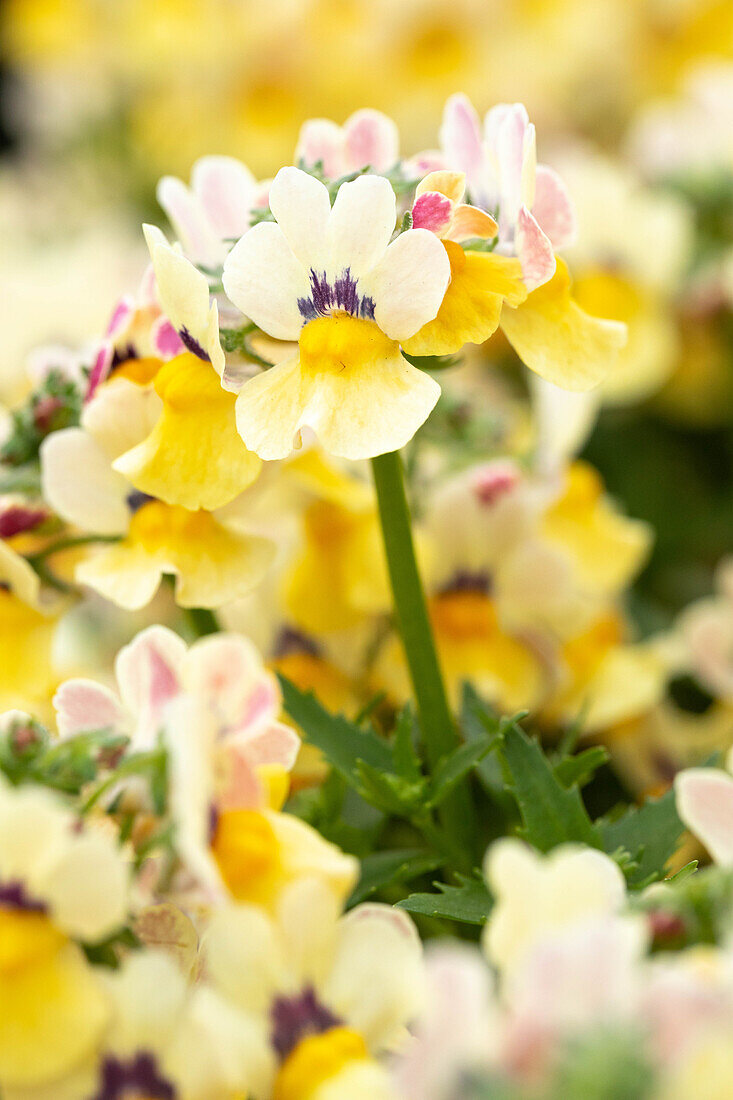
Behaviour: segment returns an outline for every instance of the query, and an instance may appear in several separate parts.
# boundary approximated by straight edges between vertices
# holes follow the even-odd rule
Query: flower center
[[[301,1041],[309,1036],[320,1035],[340,1025],[341,1021],[325,1006],[318,1001],[314,989],[308,986],[298,995],[287,997],[279,997],[274,1001],[271,1011],[272,1028],[271,1041],[281,1060],[287,1059]]]
[[[299,312],[306,322],[331,315],[334,311],[343,312],[354,317],[373,319],[375,306],[373,298],[366,296],[360,296],[358,292],[358,280],[352,277],[350,268],[345,268],[338,277],[329,278],[325,271],[321,272],[310,269],[311,296],[298,299]]]
[[[350,368],[389,358],[393,359],[398,350],[396,343],[390,339],[371,321],[341,313],[326,317],[317,317],[307,323],[301,331],[299,343],[301,371],[317,374],[327,372],[338,374]]]
[[[106,1058],[102,1066],[100,1087],[93,1100],[176,1100],[178,1090],[160,1074],[155,1058],[151,1053],[141,1052],[129,1059],[123,1060],[112,1057]]]
[[[237,900],[258,903],[267,902],[280,867],[280,854],[278,840],[268,820],[263,814],[250,810],[224,811],[216,817],[211,849],[225,884]]]
[[[321,1084],[333,1077],[350,1062],[367,1060],[368,1052],[364,1039],[356,1032],[346,1027],[335,1027],[327,1031],[302,1039],[287,1058],[276,1078],[273,1089],[273,1100],[309,1100]]]

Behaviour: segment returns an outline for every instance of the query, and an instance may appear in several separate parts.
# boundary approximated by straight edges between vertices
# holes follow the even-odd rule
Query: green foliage
[[[658,799],[649,799],[640,807],[631,807],[614,820],[600,822],[599,826],[605,850],[612,852],[620,848],[628,852],[635,862],[635,868],[628,873],[629,886],[639,888],[664,877],[665,867],[678,846],[684,827],[676,811],[674,791],[671,789]]]
[[[488,917],[492,903],[491,896],[478,870],[473,877],[457,875],[458,885],[450,885],[440,882],[434,883],[439,893],[414,893],[396,904],[402,908],[413,914],[436,918],[442,918],[475,925],[483,925]]]
[[[569,1044],[554,1076],[547,1100],[645,1100],[653,1094],[654,1074],[644,1055],[640,1038],[622,1031],[599,1030]]]
[[[421,849],[415,848],[372,852],[362,860],[360,879],[349,901],[349,907],[358,904],[385,887],[409,881],[423,874],[436,870],[440,862],[439,858]]]
[[[52,432],[79,424],[83,397],[79,388],[59,372],[51,371],[37,390],[33,393],[24,406],[12,412],[10,431],[0,450],[0,462],[15,467],[24,467],[28,464],[37,463],[40,445],[45,437]]]

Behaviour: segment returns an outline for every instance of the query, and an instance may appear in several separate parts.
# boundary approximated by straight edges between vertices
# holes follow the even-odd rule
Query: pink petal
[[[194,261],[213,267],[222,261],[225,253],[219,237],[213,228],[207,217],[200,199],[176,177],[164,177],[159,181],[156,193],[160,205],[167,215],[184,250]]]
[[[693,768],[679,773],[675,780],[678,813],[687,827],[705,846],[716,863],[727,868],[733,866],[733,778],[721,770]]]
[[[174,357],[184,351],[185,347],[177,331],[166,317],[160,317],[153,325],[151,331],[151,339],[153,346],[160,357],[167,360]]]
[[[118,682],[123,700],[132,714],[136,716],[138,748],[152,744],[160,726],[162,711],[166,704],[180,693],[179,669],[186,652],[185,643],[173,632],[164,627],[154,626],[144,630],[118,654],[115,667]]]
[[[556,250],[560,250],[572,243],[576,234],[576,222],[573,204],[564,182],[554,170],[544,165],[538,165],[536,173],[535,199],[532,208],[533,216]]]
[[[135,309],[135,304],[132,296],[122,296],[116,305],[110,318],[105,335],[111,339],[116,339],[127,329]]]
[[[266,719],[277,713],[280,702],[279,691],[275,682],[268,673],[263,673],[262,679],[255,683],[250,694],[244,701],[244,709],[238,724],[238,728],[250,728],[259,726]]]
[[[220,238],[238,238],[249,228],[251,211],[255,200],[256,181],[247,167],[235,158],[223,156],[209,156],[200,159],[194,166],[192,173],[192,189],[199,199],[210,223]]]
[[[515,240],[516,253],[521,263],[523,280],[530,291],[547,282],[555,272],[556,263],[551,243],[527,208],[522,206],[519,211]]]
[[[304,123],[301,129],[296,149],[296,161],[303,161],[307,167],[313,167],[317,162],[322,162],[324,175],[330,179],[336,179],[343,175],[345,170],[344,149],[344,141],[341,128],[328,119],[313,119]]]
[[[457,169],[465,172],[470,190],[480,186],[485,164],[485,154],[479,117],[469,99],[464,94],[457,94],[450,97],[445,106],[440,134],[441,144],[450,168]]]
[[[138,300],[139,306],[159,310],[159,304],[157,294],[157,288],[154,268],[151,261],[147,266],[143,275],[138,292]]]
[[[280,765],[288,771],[294,766],[301,744],[300,739],[294,730],[284,724],[275,722],[262,732],[241,742],[234,736],[229,743],[237,745],[252,766],[271,765]]]
[[[111,341],[105,340],[100,346],[95,356],[89,376],[87,390],[84,399],[85,403],[90,401],[98,387],[108,376],[114,356],[114,347]]]
[[[502,111],[499,122],[495,129],[495,151],[499,166],[499,174],[501,193],[501,224],[515,224],[523,199],[522,188],[526,145],[532,134],[526,109],[520,103],[493,109]],[[489,119],[494,112],[490,112],[487,121],[487,130],[491,128]]]
[[[262,808],[265,796],[263,788],[247,755],[232,745],[221,756],[220,762],[221,768],[216,799],[216,808],[221,811]]]
[[[446,155],[441,150],[425,150],[404,161],[403,166],[408,178],[414,177],[423,177],[432,172],[448,170],[449,166]]]
[[[81,732],[105,729],[120,733],[125,732],[125,713],[117,697],[108,689],[94,681],[83,679],[73,679],[61,685],[53,698],[53,703],[56,713],[58,730],[61,737],[69,737]]]
[[[344,133],[346,153],[350,170],[354,171],[370,165],[376,172],[383,172],[391,168],[396,164],[399,154],[399,135],[395,123],[387,116],[375,110],[364,109],[354,113],[344,125]]]
[[[416,200],[412,209],[413,227],[426,229],[441,238],[450,226],[453,209],[453,204],[449,198],[436,191],[428,191],[420,195]]]

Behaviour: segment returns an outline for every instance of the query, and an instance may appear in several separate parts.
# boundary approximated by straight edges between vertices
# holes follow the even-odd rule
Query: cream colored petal
[[[102,940],[120,928],[126,918],[128,907],[128,871],[121,854],[111,837],[89,831],[70,842],[60,858],[56,859],[43,878],[43,890],[49,900],[52,916],[59,926],[73,936],[92,943]]]
[[[391,183],[382,177],[364,175],[340,187],[329,217],[326,236],[326,267],[330,276],[335,279],[348,270],[352,278],[358,278],[372,270],[384,256],[395,228],[396,216],[396,199]]]
[[[42,490],[45,501],[66,521],[94,533],[108,535],[123,534],[128,528],[130,513],[126,500],[131,488],[129,482],[120,474],[113,470],[108,456],[89,434],[81,428],[70,428],[50,434],[44,441],[40,449]]]
[[[271,222],[262,222],[248,231],[234,247],[224,263],[223,284],[228,297],[242,312],[273,338],[284,340],[297,340],[303,323],[303,317],[298,306],[299,299],[308,299],[311,293],[311,286],[306,268],[299,262],[279,225]]]
[[[716,863],[723,867],[733,867],[733,778],[721,770],[706,768],[695,768],[682,771],[676,776],[675,787],[677,810],[686,826],[705,846]]]
[[[151,385],[142,385],[127,378],[114,375],[108,381],[98,387],[92,400],[84,407],[80,424],[94,439],[112,460],[138,444],[150,434],[161,414],[163,407],[160,399]]]
[[[400,234],[387,250],[377,267],[360,281],[359,292],[373,298],[375,304],[374,317],[377,323],[390,339],[399,341],[407,339],[436,316],[450,280],[450,266],[446,252],[440,241],[429,230],[417,229]]]
[[[322,270],[327,264],[328,251],[326,244],[331,207],[328,189],[313,176],[295,167],[283,167],[276,175],[271,185],[269,194],[270,208],[288,244],[304,269]]]
[[[287,982],[286,963],[275,926],[263,910],[248,905],[222,907],[213,913],[203,940],[203,948],[208,972],[215,987],[243,1009],[256,1013],[268,1013],[273,993]]]
[[[296,978],[303,986],[310,984],[317,988],[325,980],[332,958],[337,939],[337,921],[341,914],[341,901],[320,878],[299,878],[283,891],[277,905],[277,919],[289,966]]]

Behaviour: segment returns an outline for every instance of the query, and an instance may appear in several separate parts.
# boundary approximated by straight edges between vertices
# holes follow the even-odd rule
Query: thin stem
[[[372,458],[372,464],[384,542],[397,620],[404,647],[419,715],[427,760],[432,770],[440,758],[456,746],[457,736],[448,703],[428,615],[425,597],[417,566],[411,528],[410,515],[405,491],[401,457],[397,451]]]
[[[449,707],[434,641],[423,588],[416,562],[409,508],[406,497],[401,456],[397,451],[372,458],[372,464],[380,517],[396,616],[408,664],[428,766],[433,772],[442,757],[458,745],[458,735]],[[460,870],[471,869],[472,849],[475,843],[474,810],[470,786],[463,782],[441,805],[438,816],[451,852],[455,854],[455,867]]]

